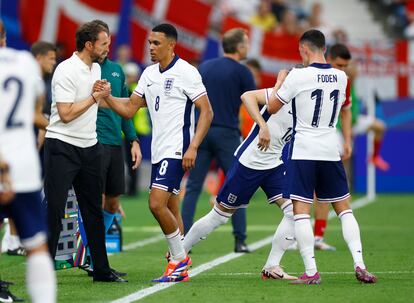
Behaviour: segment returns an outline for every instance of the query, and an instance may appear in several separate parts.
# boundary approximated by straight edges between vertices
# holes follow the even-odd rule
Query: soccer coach
[[[97,142],[96,123],[99,98],[110,95],[110,89],[92,93],[93,83],[101,78],[101,70],[99,64],[94,62],[101,57],[107,54],[109,50],[109,38],[105,28],[98,24],[91,22],[82,25],[76,32],[76,45],[77,51],[68,59],[59,64],[52,79],[52,102],[50,123],[47,129],[45,145],[45,193],[48,204],[49,247],[52,258],[55,257],[60,232],[62,228],[61,219],[63,218],[68,191],[73,184],[82,216],[94,266],[93,281],[112,282],[126,282],[111,271],[106,253],[104,225],[101,206],[102,196],[102,183],[101,178],[102,162],[102,146]]]

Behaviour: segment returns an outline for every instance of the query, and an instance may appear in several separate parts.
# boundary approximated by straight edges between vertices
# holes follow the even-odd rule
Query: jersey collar
[[[328,63],[313,63],[309,65],[309,66],[322,69],[328,69],[333,67]]]
[[[169,65],[163,70],[162,71],[159,65],[159,72],[162,73],[166,72],[168,70],[173,67],[176,62],[178,61],[179,57],[180,56],[176,55],[175,56]]]

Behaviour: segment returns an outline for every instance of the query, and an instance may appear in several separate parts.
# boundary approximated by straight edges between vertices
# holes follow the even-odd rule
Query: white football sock
[[[181,239],[181,234],[179,229],[176,230],[176,231],[170,234],[166,235],[165,236],[168,243],[169,249],[171,253],[171,262],[175,263],[179,263],[181,261],[185,258],[186,254],[184,250],[183,243]]]
[[[342,226],[342,230],[343,236],[345,240],[352,255],[354,262],[354,267],[355,269],[358,265],[361,269],[365,269],[365,265],[363,260],[361,239],[360,238],[360,233],[359,226],[355,218],[351,209],[349,209],[340,213],[338,216],[340,218]]]
[[[294,230],[293,209],[293,205],[290,199],[286,201],[280,207],[284,214],[284,216],[281,221],[276,230],[274,236],[272,240],[272,246],[266,263],[264,267],[267,268],[276,266],[280,264],[280,261],[284,254],[287,248],[291,245],[294,240]]]
[[[185,237],[184,242],[184,248],[187,253],[196,244],[201,240],[201,238],[205,237],[220,226],[224,224],[228,221],[232,214],[222,211],[215,206],[208,214],[207,214],[194,223]]]
[[[26,281],[28,292],[31,298],[32,302],[37,303],[52,303],[56,302],[56,280],[55,273],[50,256],[48,252],[39,252],[31,255],[27,257],[27,262]]]
[[[309,276],[313,276],[317,272],[317,268],[314,253],[314,237],[310,220],[310,215],[306,214],[300,214],[294,215],[295,237],[296,237],[301,255],[304,262],[306,274]]]

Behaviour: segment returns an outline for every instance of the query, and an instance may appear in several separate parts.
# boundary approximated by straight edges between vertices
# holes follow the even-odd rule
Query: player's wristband
[[[92,92],[91,96],[96,104],[97,103],[98,103],[96,99],[93,95],[93,94]]]

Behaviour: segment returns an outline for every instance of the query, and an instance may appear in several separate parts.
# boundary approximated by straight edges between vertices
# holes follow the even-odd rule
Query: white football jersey
[[[161,72],[158,63],[147,67],[142,74],[134,93],[141,97],[145,98],[152,122],[152,142],[151,147],[152,163],[157,163],[165,158],[182,159],[183,155],[187,149],[193,136],[195,120],[193,103],[199,98],[207,94],[200,75],[196,68],[185,61],[176,56],[169,66],[165,70]]]
[[[264,170],[276,167],[283,163],[281,159],[282,152],[284,145],[292,138],[292,114],[290,106],[288,105],[283,107],[279,112],[273,115],[270,115],[267,110],[267,106],[265,106],[261,109],[261,113],[268,126],[271,137],[269,148],[265,151],[260,150],[257,145],[259,140],[259,127],[255,122],[246,138],[237,149],[234,155],[237,157],[240,163],[249,168],[257,170]],[[264,90],[266,95],[266,100],[267,102],[273,88],[268,88]]]
[[[336,131],[336,126],[339,112],[345,100],[345,95],[347,83],[347,76],[343,71],[333,68],[330,64],[314,63],[305,68],[294,69],[289,73],[281,87],[276,94],[279,100],[286,104],[292,101],[293,123],[294,134],[292,140],[291,159],[336,161],[340,161],[340,147],[338,137]]]
[[[36,146],[36,140],[34,134],[34,120],[35,104],[37,97],[44,92],[44,84],[41,78],[40,69],[38,64],[30,53],[26,51],[19,51],[8,48],[0,48],[0,102],[1,106],[0,115],[0,153],[3,158],[9,165],[13,190],[18,193],[31,192],[40,190],[41,186],[41,174],[39,158]]]

